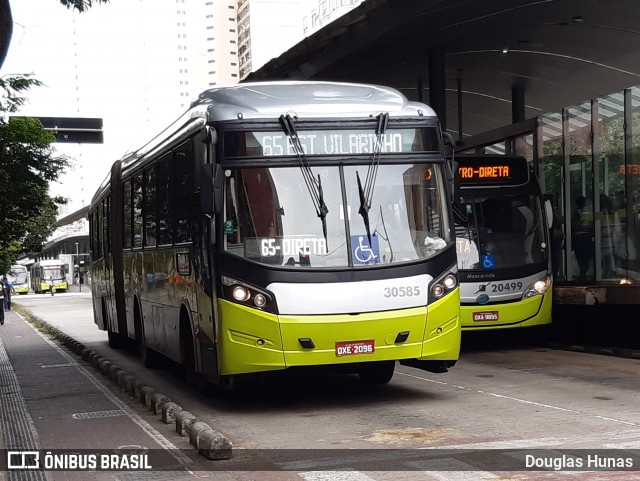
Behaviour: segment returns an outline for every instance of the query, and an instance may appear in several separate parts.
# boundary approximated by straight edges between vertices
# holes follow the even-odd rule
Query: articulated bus
[[[29,290],[29,274],[26,266],[15,264],[17,265],[11,265],[9,272],[7,273],[7,277],[12,283],[14,290],[17,294],[24,295],[28,294]]]
[[[458,360],[460,346],[459,295],[450,188],[454,175],[445,158],[439,122],[431,107],[409,101],[396,90],[370,85],[321,82],[264,82],[217,88],[203,92],[183,116],[148,144],[114,163],[111,172],[92,200],[89,213],[93,304],[96,326],[107,331],[111,347],[135,345],[147,367],[158,361],[158,353],[182,365],[186,376],[230,389],[239,375],[317,366],[358,374],[364,383],[382,384],[391,380],[396,362],[435,372],[444,372]]]
[[[551,323],[552,293],[552,280],[548,223],[547,219],[551,220],[550,205],[543,200],[537,178],[524,157],[493,155],[457,155],[456,196],[460,200],[454,204],[454,213],[461,299],[460,317],[463,332],[470,331],[538,326]]]
[[[32,265],[31,270],[31,280],[32,288],[35,293],[41,293],[50,291],[53,285],[56,292],[68,291],[68,286],[66,278],[67,266],[64,262],[54,259],[47,260],[42,260]]]

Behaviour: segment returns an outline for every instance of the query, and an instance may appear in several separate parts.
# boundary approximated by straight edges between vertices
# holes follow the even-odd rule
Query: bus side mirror
[[[548,229],[551,229],[553,225],[553,208],[550,201],[546,199],[545,203],[545,207],[546,219]]]
[[[451,152],[450,156],[446,156],[447,162],[447,179],[450,186],[451,198],[450,200],[455,203],[459,202],[460,198],[460,188],[457,176],[457,163],[455,160],[455,147],[456,143],[452,135],[448,132],[442,132],[443,138],[451,147]]]
[[[221,166],[218,164],[203,164],[201,171],[200,195],[201,207],[202,212],[209,215],[214,215],[220,212],[222,204],[223,180],[224,178]]]

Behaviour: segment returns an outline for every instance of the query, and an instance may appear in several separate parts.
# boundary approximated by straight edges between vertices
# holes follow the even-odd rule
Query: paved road
[[[521,461],[531,449],[543,450],[551,460],[568,449],[579,449],[578,456],[605,452],[601,449],[640,449],[640,401],[636,392],[640,376],[640,360],[615,358],[581,353],[524,347],[466,350],[459,364],[446,374],[437,375],[399,366],[391,383],[387,386],[365,387],[354,376],[284,376],[251,385],[234,393],[209,397],[200,394],[166,369],[147,370],[131,353],[109,350],[105,333],[98,331],[93,324],[88,293],[67,293],[53,297],[30,295],[16,300],[34,314],[137,375],[231,439],[237,453],[242,453],[238,448],[258,450],[267,457],[282,456],[274,461],[296,479],[319,480],[341,479],[359,481],[398,479],[399,470],[405,480],[493,479],[640,480],[640,460],[634,465],[635,472],[558,472],[520,471],[516,474],[497,471],[494,456]],[[350,459],[339,459],[352,470],[335,472],[336,457],[314,458],[316,449],[354,450]],[[426,448],[446,449],[441,471],[430,471],[420,450]],[[236,469],[242,465],[243,453],[216,465]],[[490,464],[483,469],[481,460],[471,451],[485,449]],[[373,460],[367,453],[372,449],[378,449]],[[444,471],[453,467],[459,471]]]

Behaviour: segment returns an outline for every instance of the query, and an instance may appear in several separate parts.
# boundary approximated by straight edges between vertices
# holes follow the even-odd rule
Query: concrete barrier
[[[140,402],[150,408],[156,415],[161,414],[162,421],[166,424],[175,424],[175,431],[182,436],[189,436],[191,444],[198,449],[199,454],[210,460],[230,459],[232,455],[232,444],[230,440],[218,432],[214,430],[207,424],[199,421],[197,417],[169,399],[166,395],[157,392],[151,387],[102,356],[40,319],[35,319],[48,332],[97,370],[101,372],[124,391],[128,392]]]
[[[183,410],[176,414],[176,422],[175,420],[176,427],[176,431],[179,435],[184,436],[188,436],[191,425],[198,421],[197,417],[191,413]]]

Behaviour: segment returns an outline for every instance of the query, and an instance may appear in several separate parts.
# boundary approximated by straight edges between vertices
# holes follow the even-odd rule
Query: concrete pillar
[[[429,82],[429,103],[439,117],[443,131],[446,130],[446,103],[445,80],[445,67],[444,50],[441,46],[429,49],[428,54]]]
[[[515,86],[511,88],[512,124],[518,123],[525,120],[525,93],[523,87]],[[506,140],[505,145],[506,154],[517,154],[519,149],[514,138]]]
[[[463,142],[463,117],[462,94],[462,79],[458,76],[457,83],[457,98],[458,106],[457,110],[458,122],[458,141],[461,145]]]
[[[514,124],[525,120],[525,99],[524,88],[515,86],[511,88],[512,94],[511,96],[512,100],[512,123]]]

